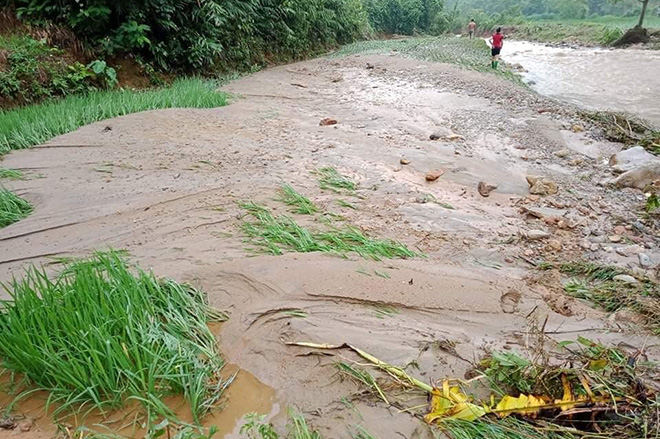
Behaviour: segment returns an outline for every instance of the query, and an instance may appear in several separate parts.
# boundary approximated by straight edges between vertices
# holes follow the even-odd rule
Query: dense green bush
[[[286,59],[295,58],[362,37],[368,30],[368,21],[360,0],[88,0],[84,2],[73,0],[12,0],[18,14],[24,21],[36,23],[53,22],[69,27],[90,47],[107,56],[123,52],[133,53],[156,63],[161,69],[201,69],[213,67],[248,67],[274,57]]]
[[[26,35],[11,35],[0,37],[0,88],[1,104],[6,107],[24,103],[36,102],[49,97],[60,96],[88,91],[95,88],[98,83],[97,73],[79,62],[69,60],[64,52]],[[108,68],[99,74],[107,74]]]
[[[443,14],[445,5],[443,0],[363,0],[365,8],[368,12],[370,21],[376,31],[391,34],[403,34],[410,35],[416,32],[426,33],[437,30],[438,23],[442,23],[446,18]]]

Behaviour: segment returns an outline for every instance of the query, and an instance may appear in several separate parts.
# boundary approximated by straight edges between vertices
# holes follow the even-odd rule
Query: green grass
[[[228,383],[220,377],[224,362],[218,352],[216,340],[207,325],[211,321],[222,321],[227,317],[209,308],[204,294],[191,287],[168,280],[157,279],[153,274],[132,267],[116,252],[105,252],[86,259],[65,263],[59,275],[54,277],[35,267],[28,268],[24,277],[3,286],[12,299],[0,303],[0,356],[3,367],[24,376],[32,389],[50,392],[47,404],[55,408],[54,415],[91,408],[104,410],[123,407],[129,400],[141,403],[150,421],[157,417],[174,419],[174,415],[164,402],[166,395],[182,394],[189,404],[195,420],[199,421],[219,399]]]
[[[341,174],[333,167],[326,167],[319,169],[316,173],[319,178],[319,184],[321,189],[328,190],[332,190],[339,193],[342,189],[353,193],[357,189],[358,185],[347,177]]]
[[[289,434],[288,439],[322,439],[321,435],[316,431],[311,430],[304,416],[290,408],[288,412],[290,421],[287,427],[288,427]]]
[[[357,210],[357,208],[355,205],[344,200],[337,200],[337,205],[354,210]]]
[[[313,231],[299,224],[292,218],[288,216],[275,216],[265,207],[252,203],[244,203],[240,205],[255,221],[245,221],[242,226],[243,230],[253,243],[269,253],[280,256],[286,250],[304,253],[313,252],[335,253],[344,256],[348,253],[354,252],[365,258],[376,260],[413,257],[418,256],[402,244],[391,240],[380,240],[367,237],[361,231],[356,228],[348,226],[341,228],[332,227],[324,231]]]
[[[24,179],[24,176],[22,172],[17,170],[5,168],[0,168],[0,179],[16,180],[20,180]]]
[[[360,426],[356,427],[357,432],[352,434],[352,438],[355,439],[377,439],[377,438],[367,431],[364,427]]]
[[[100,91],[82,95],[77,95],[36,105],[0,112],[0,154],[5,154],[11,150],[31,147],[45,142],[59,135],[74,131],[82,126],[99,121],[142,111],[169,108],[212,108],[227,105],[226,95],[217,91],[217,82],[193,78],[177,80],[168,87],[146,91],[130,91],[126,90]]]
[[[290,206],[295,207],[294,212],[301,214],[311,215],[319,211],[312,201],[300,194],[290,185],[287,184],[280,187],[281,201]]]
[[[26,200],[20,197],[8,190],[0,186],[0,228],[2,228],[19,221],[25,218],[31,214],[33,210],[32,205]]]
[[[575,439],[581,437],[580,435],[572,435],[569,429],[553,428],[552,424],[546,428],[536,428],[532,425],[528,423],[513,417],[509,417],[505,419],[496,421],[485,419],[477,420],[472,422],[468,421],[454,420],[442,422],[441,427],[450,439],[456,439],[561,439]],[[438,435],[434,432],[435,437],[442,437]]]
[[[471,40],[452,36],[441,36],[435,37],[410,38],[391,40],[373,40],[358,42],[345,46],[332,56],[347,56],[357,54],[380,54],[395,51],[401,55],[426,61],[454,64],[467,69],[485,72],[496,73],[518,81],[517,76],[503,70],[492,70],[490,63],[490,50],[486,43],[480,39]]]

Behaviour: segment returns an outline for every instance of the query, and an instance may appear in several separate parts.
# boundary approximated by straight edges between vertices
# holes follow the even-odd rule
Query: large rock
[[[609,164],[615,172],[622,173],[656,162],[660,162],[660,158],[650,153],[640,145],[620,152],[611,156]]]
[[[613,181],[614,185],[620,188],[626,187],[631,188],[643,189],[654,182],[660,179],[660,162],[655,162],[626,172]]]
[[[552,180],[545,177],[539,176],[527,176],[526,178],[528,183],[530,187],[530,194],[537,195],[553,195],[558,193],[558,187],[556,183]]]
[[[613,47],[619,47],[642,43],[647,43],[650,41],[650,37],[648,31],[644,28],[640,26],[637,26],[631,29],[630,29],[618,40],[613,43]]]

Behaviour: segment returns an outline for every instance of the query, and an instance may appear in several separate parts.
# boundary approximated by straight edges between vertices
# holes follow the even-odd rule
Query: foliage
[[[321,189],[328,189],[337,192],[344,190],[351,192],[355,191],[357,188],[357,184],[349,179],[349,178],[341,174],[333,167],[325,167],[320,169],[316,172],[319,177],[319,184]]]
[[[247,236],[257,245],[273,255],[281,255],[284,248],[303,253],[315,252],[334,253],[343,256],[351,252],[356,252],[362,257],[376,260],[413,257],[418,256],[402,244],[391,240],[380,240],[367,237],[361,231],[354,227],[335,228],[325,231],[314,231],[302,226],[289,216],[275,216],[266,208],[253,203],[244,203],[240,206],[247,211],[255,220],[251,222],[247,221],[243,223],[242,227]]]
[[[0,168],[0,179],[19,180],[20,180],[24,179],[24,175],[21,171],[7,168]]]
[[[252,413],[245,416],[246,423],[241,427],[240,432],[241,435],[245,435],[247,439],[278,439],[279,436],[271,424],[266,421],[267,415],[259,415],[255,413]]]
[[[33,103],[47,98],[85,92],[95,89],[98,85],[105,86],[112,86],[116,83],[100,83],[96,81],[94,73],[80,62],[68,60],[64,52],[43,42],[26,35],[11,35],[9,36],[0,36],[0,52],[5,59],[0,59],[0,101],[3,106],[13,106],[25,103]]]
[[[55,0],[14,0],[19,15],[24,21],[40,23],[51,21],[69,27],[92,48],[107,56],[124,52],[142,56],[147,60],[155,62],[161,69],[205,69],[211,67],[227,68],[231,66],[247,68],[256,63],[262,63],[271,57],[285,59],[301,57],[335,45],[347,43],[365,35],[368,30],[367,17],[360,0],[219,0],[93,0],[82,2]]]
[[[117,252],[107,252],[85,259],[66,262],[58,277],[52,277],[43,270],[34,267],[28,268],[23,279],[13,281],[4,287],[11,300],[0,303],[0,357],[5,368],[23,375],[35,388],[50,392],[48,404],[57,403],[55,415],[87,405],[101,409],[122,407],[129,399],[141,402],[152,422],[154,416],[169,418],[174,416],[162,398],[172,394],[180,394],[185,397],[197,422],[220,397],[227,383],[219,376],[224,363],[217,350],[217,342],[207,325],[209,321],[222,321],[227,317],[210,309],[204,294],[191,287],[168,280],[157,279],[154,275],[131,267]]]
[[[292,186],[285,184],[280,189],[281,201],[290,206],[295,207],[295,213],[304,214],[310,215],[317,212],[318,210],[314,203],[304,196],[298,193]]]
[[[213,81],[192,78],[177,80],[170,86],[159,89],[138,92],[122,90],[99,91],[79,96],[72,96],[38,105],[0,112],[0,154],[6,153],[13,149],[25,148],[40,144],[52,138],[75,130],[82,126],[101,120],[143,111],[166,108],[211,108],[226,105],[226,96],[217,91],[217,84]]]
[[[32,212],[33,208],[31,204],[26,200],[20,197],[8,190],[0,186],[0,229],[21,220],[28,216]]]
[[[535,369],[530,361],[513,352],[501,352],[495,351],[489,356],[482,360],[481,365],[484,369],[484,374],[488,376],[493,383],[505,384],[506,388],[498,390],[512,390],[524,393],[531,393],[535,386],[539,371]]]

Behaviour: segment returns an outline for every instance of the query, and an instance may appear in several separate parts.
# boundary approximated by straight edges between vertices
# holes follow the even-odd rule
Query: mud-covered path
[[[355,56],[350,58],[317,60],[270,69],[232,83],[225,89],[234,96],[230,106],[212,110],[173,110],[144,113],[95,124],[33,149],[9,154],[2,165],[23,170],[34,177],[11,186],[35,205],[34,215],[0,231],[0,280],[7,281],[30,263],[48,263],[49,257],[78,255],[109,248],[126,249],[137,263],[162,275],[203,287],[214,305],[230,311],[231,319],[218,334],[227,358],[275,390],[275,423],[282,422],[287,404],[299,406],[326,437],[344,437],[347,428],[361,422],[377,437],[427,437],[426,427],[405,413],[357,402],[363,420],[339,400],[357,390],[351,382],[338,382],[329,360],[302,355],[305,351],[284,344],[296,340],[354,344],[393,364],[419,363],[419,369],[410,371],[426,381],[461,376],[486,348],[508,346],[523,351],[529,326],[548,317],[547,335],[561,339],[587,335],[614,343],[623,340],[655,349],[643,335],[625,334],[604,315],[562,296],[558,279],[541,277],[528,262],[584,257],[625,264],[634,258],[584,244],[584,229],[597,227],[606,233],[629,216],[639,196],[632,192],[617,192],[617,205],[606,204],[612,190],[595,186],[603,159],[620,147],[573,131],[572,111],[496,76],[393,56]],[[243,213],[237,203],[253,199],[282,214],[288,209],[276,200],[278,186],[287,182],[328,212],[339,214],[371,236],[397,239],[426,257],[378,262],[320,254],[254,255],[240,230]],[[359,183],[358,197],[349,197],[356,210],[336,205],[344,196],[320,189],[313,171],[331,165]],[[559,196],[530,197],[525,175],[544,175],[559,182]],[[562,220],[553,224],[521,212],[541,208]],[[499,185],[487,199],[476,190],[480,180]],[[547,231],[551,238],[533,242],[521,236],[536,229]],[[643,235],[638,238],[650,254],[658,250],[655,240]],[[437,182],[425,182],[425,173],[441,169],[446,172]],[[385,318],[376,311],[380,305],[398,310]],[[307,318],[296,318],[283,311],[305,310]],[[335,126],[319,126],[320,119],[337,118]],[[455,350],[436,348],[448,340]],[[221,431],[232,432],[234,425],[224,425]],[[560,159],[554,152],[568,150]],[[435,132],[441,140],[428,140]],[[403,156],[412,163],[400,165]]]

